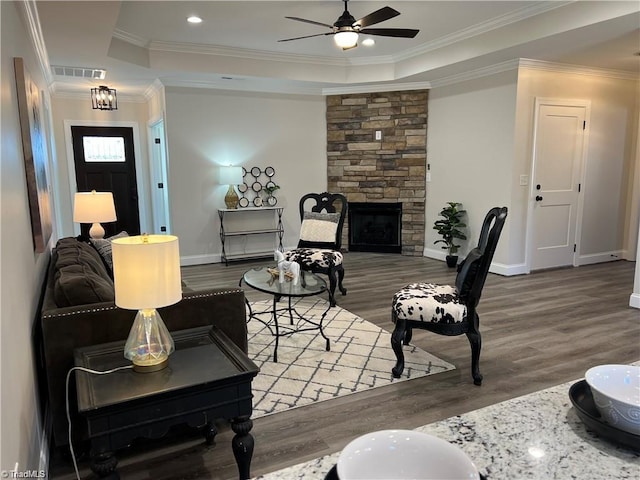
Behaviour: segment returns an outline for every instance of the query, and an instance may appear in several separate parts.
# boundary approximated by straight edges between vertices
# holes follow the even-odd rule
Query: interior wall
[[[438,214],[447,202],[460,202],[467,211],[467,239],[458,253],[462,258],[477,242],[483,219],[489,209],[495,206],[508,206],[509,214],[495,254],[492,269],[500,273],[508,273],[508,265],[519,261],[521,245],[512,243],[520,240],[523,223],[521,205],[511,205],[512,190],[524,188],[515,184],[513,171],[514,123],[517,72],[514,70],[457,84],[435,88],[430,91],[428,108],[427,157],[430,179],[426,184],[425,256],[444,259],[446,252],[433,242],[441,238],[433,228],[434,222],[440,218]]]
[[[219,167],[229,165],[243,166],[248,170],[255,166],[263,170],[269,165],[275,169],[274,182],[281,187],[275,194],[279,206],[284,207],[283,221],[285,231],[284,248],[293,248],[297,243],[300,224],[298,202],[302,195],[311,191],[325,192],[327,185],[325,98],[318,96],[284,95],[168,87],[165,90],[170,210],[173,232],[179,237],[183,265],[220,261],[221,245],[219,233],[220,225],[217,210],[225,207],[224,197],[229,185],[218,184]],[[274,249],[274,235],[241,236],[229,240],[227,253],[249,253]],[[245,214],[242,219],[248,229],[254,228],[261,219]]]
[[[584,200],[581,235],[579,239],[579,265],[622,258],[635,259],[635,250],[631,252],[624,250],[631,243],[624,237],[632,218],[637,218],[638,208],[631,205],[632,199],[627,179],[632,174],[635,160],[635,145],[637,133],[637,107],[638,81],[610,76],[553,72],[521,67],[518,80],[518,102],[516,124],[516,147],[514,159],[514,169],[524,172],[531,172],[535,97],[587,100],[591,101],[591,113],[588,128],[588,142],[583,184]]]
[[[55,171],[56,190],[59,194],[58,203],[60,222],[60,237],[73,236],[77,235],[73,221],[73,196],[75,192],[75,181],[71,183],[70,172],[70,167],[73,163],[72,150],[69,150],[68,134],[65,130],[65,121],[70,122],[74,125],[103,126],[112,126],[118,122],[135,123],[139,134],[138,150],[141,157],[136,159],[138,184],[142,184],[142,191],[138,191],[140,210],[141,231],[150,231],[152,218],[150,209],[151,199],[148,180],[150,176],[147,132],[148,108],[146,103],[126,102],[118,98],[118,110],[112,111],[93,110],[91,107],[89,91],[88,89],[86,99],[80,99],[76,96],[71,98],[58,95],[52,96],[53,124],[53,131],[56,141],[56,149],[57,163]]]
[[[0,371],[1,385],[0,402],[2,406],[0,416],[0,470],[4,472],[14,471],[38,470],[41,466],[39,457],[43,432],[40,416],[36,372],[32,338],[40,293],[49,257],[49,249],[38,255],[34,253],[26,184],[13,58],[22,57],[31,76],[43,92],[45,102],[49,103],[46,85],[37,57],[23,20],[18,2],[0,2],[1,32],[1,53],[0,76],[1,114],[0,142],[1,146],[0,203],[0,262],[2,266],[0,281]],[[54,216],[53,220],[54,236],[56,225]]]

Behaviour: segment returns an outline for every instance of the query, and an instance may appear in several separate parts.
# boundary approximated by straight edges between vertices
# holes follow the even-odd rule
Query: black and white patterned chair
[[[335,306],[335,290],[337,285],[343,295],[346,295],[347,291],[342,284],[344,276],[343,255],[340,250],[343,226],[347,210],[347,199],[342,194],[323,192],[325,193],[309,193],[303,196],[299,203],[300,217],[302,222],[299,241],[296,249],[284,252],[285,260],[298,262],[303,270],[328,275],[330,300],[331,306]]]
[[[466,334],[471,345],[472,355],[472,376],[476,385],[481,385],[482,377],[479,371],[479,361],[481,346],[481,336],[479,330],[479,318],[476,310],[501,231],[507,215],[507,207],[495,207],[490,210],[485,217],[477,247],[471,250],[459,267],[455,285],[443,285],[427,283],[413,283],[406,286],[394,295],[392,305],[392,320],[396,324],[390,341],[397,360],[396,364],[392,371],[394,377],[400,377],[404,368],[404,357],[401,344],[409,345],[413,328],[424,329],[438,334],[452,336]]]

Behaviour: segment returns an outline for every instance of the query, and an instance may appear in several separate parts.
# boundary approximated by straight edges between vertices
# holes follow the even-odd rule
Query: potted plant
[[[442,239],[436,240],[433,244],[443,243],[442,248],[448,251],[446,259],[447,265],[452,268],[456,266],[458,259],[457,252],[460,246],[455,244],[456,239],[466,240],[466,236],[461,229],[467,226],[462,222],[462,218],[466,211],[460,208],[463,204],[455,202],[448,202],[439,214],[443,219],[435,221],[433,228],[442,236]]]

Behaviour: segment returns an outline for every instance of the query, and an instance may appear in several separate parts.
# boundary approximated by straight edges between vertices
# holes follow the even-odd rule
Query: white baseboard
[[[510,276],[528,274],[529,270],[525,264],[520,264],[510,265],[494,262],[492,262],[489,269],[489,272],[505,276]],[[423,251],[423,256],[438,260],[445,261],[446,257],[446,252],[436,249],[425,248]]]
[[[594,254],[580,255],[577,260],[577,266],[589,265],[591,264],[602,263],[619,260],[624,258],[624,253],[621,249],[617,251],[603,252]]]
[[[638,293],[632,293],[630,297],[629,306],[640,309],[640,294]]]

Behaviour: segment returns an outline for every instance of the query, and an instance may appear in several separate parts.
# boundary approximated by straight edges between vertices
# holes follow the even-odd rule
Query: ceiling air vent
[[[74,77],[80,78],[95,79],[104,79],[106,76],[106,70],[102,69],[85,67],[78,67],[64,66],[52,65],[52,70],[54,75]]]

